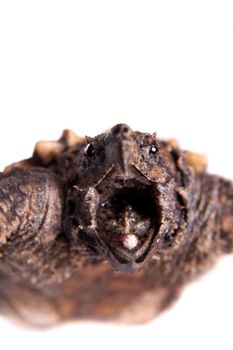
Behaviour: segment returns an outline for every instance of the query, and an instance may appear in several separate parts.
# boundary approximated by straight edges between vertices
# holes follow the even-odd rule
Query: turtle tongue
[[[121,241],[122,239],[122,244],[127,250],[131,250],[137,247],[138,243],[138,239],[136,235],[132,234],[124,234],[123,236],[122,234]]]

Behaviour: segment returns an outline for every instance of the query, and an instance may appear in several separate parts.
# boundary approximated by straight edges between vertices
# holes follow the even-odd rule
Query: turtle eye
[[[158,148],[154,145],[150,145],[149,148],[149,155],[151,155],[152,156],[157,154],[158,150]]]
[[[148,144],[150,145],[142,145],[141,148],[141,157],[142,161],[154,162],[156,159],[159,152],[159,149],[157,145],[153,144]]]
[[[88,143],[84,149],[84,152],[87,157],[90,158],[95,154],[95,150],[92,144],[89,143],[89,145]]]

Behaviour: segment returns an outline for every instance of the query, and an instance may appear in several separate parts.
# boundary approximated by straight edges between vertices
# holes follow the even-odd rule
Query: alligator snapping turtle
[[[231,181],[206,173],[206,159],[202,156],[181,150],[176,142],[159,140],[154,134],[135,132],[126,124],[118,124],[111,129],[95,137],[78,137],[67,129],[58,141],[41,141],[37,143],[32,157],[7,167],[0,175],[0,306],[2,313],[11,314],[35,325],[44,326],[73,318],[111,320],[131,322],[145,322],[152,318],[176,299],[184,285],[208,269],[220,255],[233,252],[233,186]]]

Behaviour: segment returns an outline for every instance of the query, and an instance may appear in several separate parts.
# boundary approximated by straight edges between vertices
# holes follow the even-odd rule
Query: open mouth
[[[117,183],[110,190],[101,191],[101,200],[97,210],[97,226],[100,238],[104,243],[113,258],[120,264],[140,263],[144,260],[159,229],[160,221],[159,208],[155,200],[156,196],[155,189],[150,185],[131,180]]]

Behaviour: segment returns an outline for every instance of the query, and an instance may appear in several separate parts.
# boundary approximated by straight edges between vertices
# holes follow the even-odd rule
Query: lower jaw
[[[153,188],[140,184],[139,189],[136,184],[131,187],[123,187],[114,191],[111,196],[105,197],[103,201],[111,203],[110,209],[99,208],[99,213],[97,211],[97,217],[101,210],[102,210],[102,216],[100,215],[98,216],[104,218],[98,224],[99,232],[99,236],[103,244],[105,252],[113,261],[113,265],[117,266],[118,269],[125,271],[133,271],[139,268],[139,267],[146,258],[154,239],[159,229],[160,224],[159,211],[156,203],[154,199],[155,197]],[[129,247],[122,245],[122,248],[118,243],[117,245],[113,244],[112,239],[109,239],[109,232],[112,233],[111,226],[106,233],[108,222],[107,216],[111,216],[118,215],[117,206],[121,208],[123,201],[128,205],[132,205],[136,214],[140,220],[140,215],[144,215],[150,222],[150,227],[149,231],[145,232],[145,239],[141,242],[140,246],[131,248],[129,243]],[[139,240],[137,234],[131,234],[127,235],[124,231],[123,234],[127,240],[129,236],[133,236],[131,238]]]

